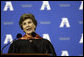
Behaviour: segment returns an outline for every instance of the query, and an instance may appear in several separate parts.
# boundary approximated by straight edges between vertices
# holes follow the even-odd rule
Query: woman
[[[43,54],[47,53],[45,54],[51,54],[55,56],[56,56],[54,49],[52,45],[49,41],[44,39],[37,34],[35,32],[37,26],[37,22],[33,14],[23,14],[20,19],[19,24],[21,28],[25,33],[25,35],[12,43],[9,49],[8,53],[45,53]]]
[[[32,34],[34,32],[35,32],[37,25],[37,21],[36,21],[34,16],[31,14],[23,14],[20,19],[19,24],[21,28],[25,33],[25,35],[21,38],[19,39],[42,39],[37,33],[35,37],[32,37],[31,33]]]

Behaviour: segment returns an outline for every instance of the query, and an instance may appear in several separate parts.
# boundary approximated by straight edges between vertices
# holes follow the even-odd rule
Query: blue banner
[[[16,35],[19,33],[23,34],[22,35],[26,34],[21,29],[19,25],[19,21],[21,16],[26,13],[29,14],[27,13],[32,13],[35,17],[37,21],[38,25],[37,23],[36,33],[38,34],[45,39],[48,39],[52,44],[54,48],[56,53],[57,53],[57,56],[83,56],[83,1],[1,1],[1,51],[3,47],[15,39],[16,39]],[[4,48],[3,53],[8,53],[8,51],[10,44]]]

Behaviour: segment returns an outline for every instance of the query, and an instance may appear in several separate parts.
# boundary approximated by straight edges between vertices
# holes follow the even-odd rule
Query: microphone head
[[[35,34],[37,33],[33,32],[30,34],[34,37],[37,35]]]
[[[16,37],[19,38],[23,37],[22,36],[21,32],[20,34],[19,32]]]

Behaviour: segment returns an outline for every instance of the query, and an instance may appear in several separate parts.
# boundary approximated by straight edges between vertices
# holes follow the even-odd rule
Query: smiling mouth
[[[31,29],[33,28],[29,28],[25,30],[30,31],[33,30]]]

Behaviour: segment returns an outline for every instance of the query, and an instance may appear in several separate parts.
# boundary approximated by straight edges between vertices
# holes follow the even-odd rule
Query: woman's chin
[[[34,31],[28,31],[25,33],[30,34]]]

